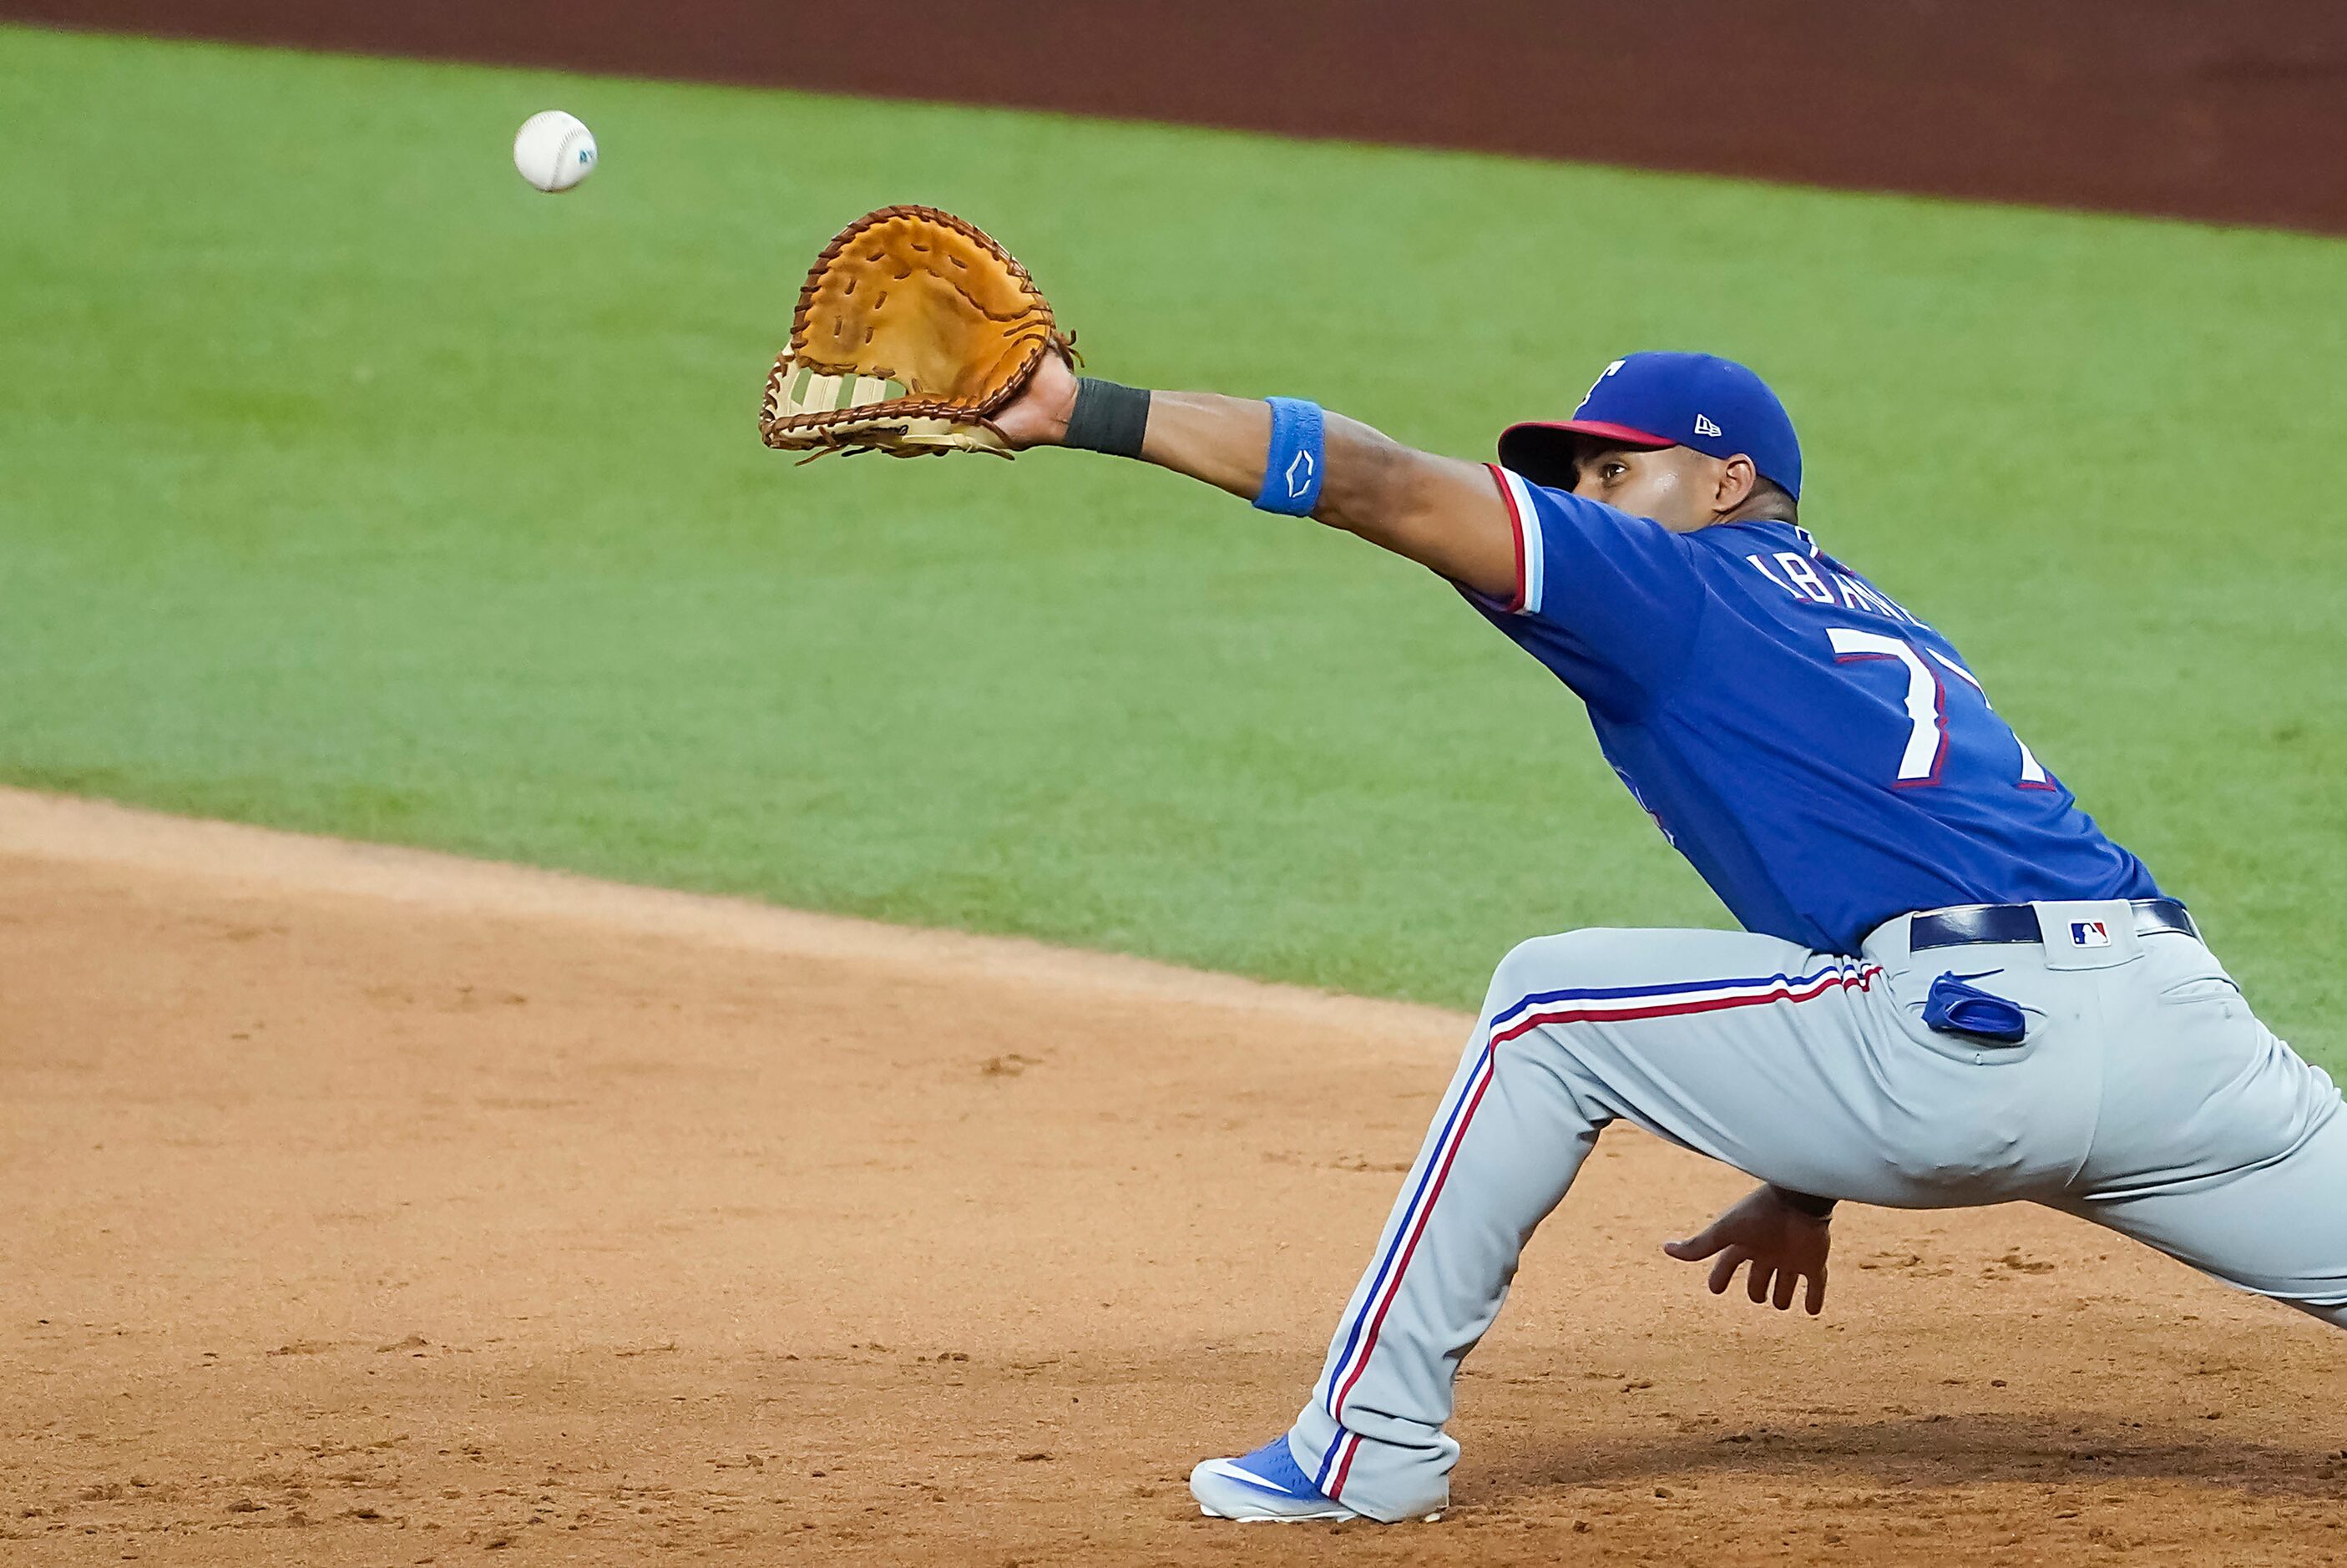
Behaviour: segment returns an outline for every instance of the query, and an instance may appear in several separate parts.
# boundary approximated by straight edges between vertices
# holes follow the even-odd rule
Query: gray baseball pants
[[[2347,1326],[2347,1121],[2334,1083],[2263,1027],[2203,943],[2182,933],[2136,934],[2125,902],[2038,905],[2045,932],[2098,920],[2107,947],[2059,941],[1908,949],[1906,916],[1873,932],[1858,958],[1819,954],[1769,937],[1703,930],[1588,930],[1526,941],[1501,963],[1462,1061],[1332,1340],[1324,1370],[1287,1440],[1297,1464],[1327,1494],[1369,1517],[1397,1521],[1443,1507],[1459,1446],[1446,1432],[1459,1366],[1497,1317],[1530,1235],[1563,1198],[1602,1128],[1619,1118],[1781,1187],[1887,1206],[1935,1209],[2034,1200],[2140,1240],[2221,1280]],[[2011,1047],[1932,1030],[1922,1021],[1927,990],[1948,971],[2022,1006],[2029,1030]]]

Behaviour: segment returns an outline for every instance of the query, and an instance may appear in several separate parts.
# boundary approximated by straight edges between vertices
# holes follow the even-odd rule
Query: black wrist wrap
[[[1061,446],[1137,458],[1141,454],[1149,415],[1151,393],[1143,389],[1088,377],[1079,377],[1077,394]]]
[[[1833,1198],[1820,1197],[1779,1187],[1775,1190],[1782,1201],[1797,1211],[1815,1218],[1822,1219],[1829,1217],[1839,1200]]]

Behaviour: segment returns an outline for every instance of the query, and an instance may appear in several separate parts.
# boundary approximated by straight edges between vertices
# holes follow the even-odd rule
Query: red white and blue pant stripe
[[[1314,1477],[1315,1485],[1326,1495],[1340,1500],[1362,1438],[1344,1425],[1344,1409],[1368,1368],[1431,1216],[1492,1081],[1501,1049],[1535,1030],[1555,1026],[1678,1018],[1736,1009],[1803,1002],[1838,990],[1870,988],[1881,967],[1834,959],[1809,973],[1616,987],[1556,989],[1529,994],[1495,1012],[1483,1030],[1483,1045],[1437,1120],[1438,1132],[1415,1173],[1399,1217],[1372,1272],[1369,1287],[1343,1327],[1319,1389],[1319,1401],[1337,1428]]]

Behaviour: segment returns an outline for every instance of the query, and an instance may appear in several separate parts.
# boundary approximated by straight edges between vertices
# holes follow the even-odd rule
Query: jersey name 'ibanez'
[[[1803,529],[1781,521],[1718,525],[1686,535],[1494,467],[1517,527],[1519,581],[1512,603],[1467,591],[1470,601],[1583,699],[1603,752],[1637,799],[1747,929],[1852,955],[1869,929],[1901,913],[1965,904],[2158,897],[2144,864],[2108,839],[1992,708],[1978,682],[1946,639],[1818,548]]]

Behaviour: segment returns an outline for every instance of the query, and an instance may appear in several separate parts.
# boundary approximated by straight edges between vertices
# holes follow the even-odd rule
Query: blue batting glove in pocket
[[[1930,987],[1922,1015],[1926,1026],[1937,1032],[1963,1035],[2009,1044],[2022,1042],[2027,1030],[2028,1017],[2019,1005],[1967,983],[2000,971],[1986,971],[1970,977],[1943,972]]]

